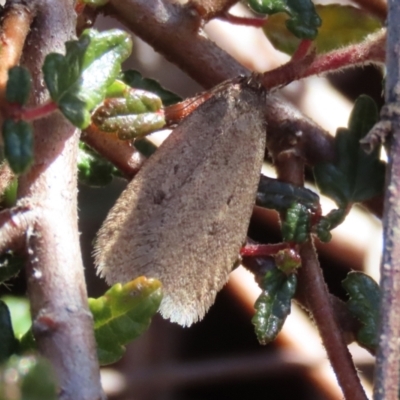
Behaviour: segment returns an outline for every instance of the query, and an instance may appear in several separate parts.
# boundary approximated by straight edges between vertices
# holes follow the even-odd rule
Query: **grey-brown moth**
[[[213,303],[217,293],[226,282],[246,237],[249,222],[253,207],[264,154],[266,137],[265,110],[265,91],[253,77],[239,79],[223,85],[208,99],[179,124],[129,184],[109,213],[98,234],[95,249],[95,260],[98,272],[110,284],[129,281],[140,275],[156,278],[162,282],[164,296],[159,310],[163,317],[184,326],[189,326],[202,318]]]

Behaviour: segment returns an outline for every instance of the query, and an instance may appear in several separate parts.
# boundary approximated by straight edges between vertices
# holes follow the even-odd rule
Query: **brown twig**
[[[400,349],[399,344],[400,328],[400,205],[398,193],[400,192],[400,84],[400,70],[398,49],[400,44],[400,28],[398,23],[400,16],[400,7],[397,1],[389,0],[387,52],[386,65],[387,69],[385,95],[386,104],[385,105],[389,131],[388,146],[389,159],[386,178],[386,188],[383,220],[384,240],[383,253],[381,265],[381,296],[380,313],[381,317],[375,374],[374,400],[397,400],[399,387],[399,369]]]
[[[302,245],[300,252],[302,259],[302,266],[299,270],[298,278],[301,289],[306,294],[308,306],[316,323],[329,358],[343,392],[345,399],[350,400],[367,400],[366,396],[359,379],[350,354],[348,350],[341,330],[337,322],[333,313],[328,292],[317,257],[315,248],[311,240]]]
[[[262,81],[263,86],[268,90],[282,86],[285,86],[294,81],[300,79],[302,75],[309,67],[312,62],[315,58],[315,52],[312,52],[303,54],[303,40],[298,49],[291,60],[285,64],[284,64],[279,67],[272,70],[264,73]]]
[[[77,218],[77,179],[76,172],[79,132],[59,113],[54,113],[50,116],[34,122],[34,142],[35,160],[29,172],[19,177],[18,194],[35,212],[37,216],[35,225],[27,235],[27,283],[33,323],[33,330],[40,352],[52,362],[59,384],[59,400],[74,400],[79,399],[98,400],[103,398],[93,330],[92,317],[88,307],[79,238]],[[42,81],[41,70],[45,55],[51,52],[63,53],[65,49],[64,43],[74,37],[76,24],[73,0],[64,0],[55,2],[51,0],[36,0],[37,14],[24,49],[23,60],[24,64],[31,72],[33,79],[33,93],[31,105],[36,106],[45,103],[49,98]]]
[[[305,116],[286,102],[278,98],[274,98],[275,102],[273,107],[266,107],[266,113],[268,124],[267,147],[272,154],[277,154],[289,150],[294,151],[297,155],[305,160],[307,164],[314,165],[321,162],[328,162],[335,159],[334,138],[325,131],[313,121]]]
[[[347,348],[346,343],[333,311],[329,293],[323,277],[311,236],[308,241],[300,246],[300,253],[302,261],[302,266],[299,270],[298,275],[298,291],[302,292],[301,298],[304,298],[307,305],[316,323],[329,358],[343,392],[344,396],[347,400],[368,400],[362,387],[350,354]],[[302,159],[293,152],[290,151],[274,155],[275,162],[279,179],[300,186],[304,185],[304,164]]]
[[[1,42],[0,51],[0,104],[4,101],[6,83],[8,79],[8,70],[19,63],[25,41],[30,29],[31,24],[35,14],[34,6],[34,2],[12,1],[8,1],[1,16],[1,25],[0,38]]]
[[[234,15],[228,12],[224,13],[226,14],[220,15],[219,14],[218,19],[224,21],[228,22],[232,24],[235,24],[243,26],[249,26],[259,28],[264,26],[267,20],[267,18],[254,17],[242,17]]]
[[[126,177],[130,179],[138,172],[146,158],[131,145],[127,142],[119,140],[114,135],[100,131],[95,126],[91,125],[82,133],[81,140],[87,144],[115,165]]]

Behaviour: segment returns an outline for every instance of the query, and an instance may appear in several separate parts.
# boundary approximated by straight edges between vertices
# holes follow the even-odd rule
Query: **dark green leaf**
[[[0,363],[3,363],[5,361],[16,351],[18,342],[15,338],[14,333],[12,326],[10,314],[7,304],[0,300]]]
[[[0,282],[4,282],[16,276],[20,271],[23,267],[23,259],[20,257],[15,255],[10,252],[0,255]]]
[[[372,278],[365,274],[360,272],[350,272],[342,283],[342,285],[349,295],[349,299],[347,303],[348,308],[353,315],[359,320],[362,326],[357,335],[357,340],[359,344],[368,349],[374,351],[378,343],[379,306],[380,302],[380,289],[377,283]]]
[[[331,228],[331,224],[329,220],[325,217],[322,217],[318,223],[312,227],[312,232],[317,235],[317,236],[321,242],[327,243],[331,240],[332,236],[330,232]]]
[[[29,71],[25,67],[15,66],[8,71],[8,79],[6,87],[6,100],[10,103],[15,103],[20,105],[24,105],[27,101],[29,97],[31,88],[31,79]]]
[[[90,112],[104,99],[108,86],[112,84],[120,72],[122,62],[129,56],[131,49],[131,41],[127,33],[117,30],[112,30],[100,33],[92,28],[83,32],[79,40],[66,42],[66,56],[55,53],[47,55],[43,67],[44,78],[52,99],[56,102],[63,113],[74,125],[80,128],[86,128],[90,122]]]
[[[319,189],[323,194],[329,197],[334,200],[337,205],[341,206],[346,207],[348,203],[349,194],[347,190],[348,188],[348,179],[344,172],[340,170],[337,166],[332,163],[325,163],[316,165],[313,170],[314,176]]]
[[[133,70],[129,70],[122,73],[120,77],[123,81],[133,88],[146,90],[155,94],[160,97],[164,106],[168,106],[180,102],[182,99],[171,91],[167,90],[161,86],[158,82],[152,79],[147,78],[143,78],[141,74],[137,71]]]
[[[282,327],[286,319],[290,312],[291,304],[291,300],[293,297],[296,289],[297,279],[296,275],[292,274],[287,276],[277,268],[267,272],[262,282],[261,287],[263,291],[255,303],[255,308],[256,312],[252,319],[252,323],[254,324],[257,337],[261,344],[266,344],[275,339]]]
[[[378,112],[375,104],[373,100],[367,96],[360,96],[355,103],[350,119],[348,129],[339,129],[335,139],[335,143],[337,158],[336,162],[332,163],[320,164],[314,167],[314,175],[318,186],[321,192],[332,198],[338,204],[340,208],[345,208],[351,203],[364,201],[379,194],[383,191],[385,169],[385,164],[379,160],[379,149],[374,150],[371,154],[366,154],[361,147],[359,142],[368,132],[378,120]]]
[[[305,188],[297,186],[261,175],[257,193],[256,201],[257,205],[267,208],[279,211],[284,211],[290,207],[295,202],[303,205],[309,210],[314,212],[319,209],[319,196],[313,192]]]
[[[311,0],[247,0],[250,8],[259,13],[271,15],[277,13],[284,12],[290,17],[285,22],[287,29],[300,39],[313,39],[317,36],[318,28],[321,24],[321,19],[317,13],[314,5]]]
[[[125,350],[125,345],[143,333],[149,326],[152,316],[157,312],[162,298],[161,289],[161,283],[154,279],[148,279],[141,277],[124,285],[116,284],[105,293],[105,295],[97,299],[89,299],[90,308],[94,318],[95,335],[98,349],[99,362],[103,365],[112,363],[121,358]]]
[[[282,225],[282,230],[283,240],[286,242],[291,242],[302,243],[307,240],[310,229],[310,215],[306,207],[298,203],[293,203],[287,210],[285,219]]]
[[[361,42],[368,35],[376,31],[382,27],[381,21],[364,10],[350,6],[335,4],[317,5],[315,7],[318,14],[322,20],[322,24],[318,30],[318,34],[313,43],[318,54],[323,53],[349,45]],[[287,30],[285,24],[288,18],[285,14],[280,13],[269,17],[267,22],[263,28],[264,32],[275,48],[288,54],[292,55],[298,47],[300,39],[296,37]]]
[[[31,125],[24,121],[15,121],[10,119],[6,119],[3,124],[3,130],[4,152],[6,158],[10,166],[14,173],[19,174],[26,172],[34,160],[33,149],[33,137]]]
[[[79,146],[78,163],[78,178],[81,183],[91,186],[98,187],[104,186],[110,183],[114,176],[120,176],[119,171],[108,161],[104,159],[93,150],[83,143],[81,142]]]
[[[14,356],[0,369],[0,399],[5,400],[58,400],[56,379],[54,375],[54,369],[48,361],[38,356],[31,355],[22,357]]]
[[[323,242],[329,242],[332,237],[330,231],[335,228],[343,222],[347,215],[349,210],[348,208],[341,208],[335,209],[330,211],[327,215],[321,218],[312,228],[313,233],[317,235],[319,239]]]

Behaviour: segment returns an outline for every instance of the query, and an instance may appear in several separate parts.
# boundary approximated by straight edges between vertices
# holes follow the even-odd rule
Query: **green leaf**
[[[32,328],[31,328],[24,335],[23,334],[19,340],[19,349],[18,353],[20,354],[24,354],[28,352],[36,349],[37,347],[36,341],[33,335]]]
[[[160,97],[150,91],[130,87],[128,84],[120,80],[116,80],[107,88],[106,97],[112,102],[111,106],[107,109],[109,116],[113,116],[123,114],[136,113],[136,114],[148,112],[154,112],[159,111],[162,107],[162,101]]]
[[[103,6],[107,4],[109,0],[80,0],[83,4],[88,5],[92,7],[99,7]]]
[[[322,20],[322,24],[314,41],[315,48],[318,54],[323,53],[349,45],[361,42],[368,35],[376,31],[382,27],[381,21],[366,11],[355,7],[336,4],[331,4],[327,5],[315,5],[316,11]],[[288,17],[284,14],[276,14],[268,18],[267,22],[263,27],[264,32],[275,48],[290,55],[292,55],[298,47],[301,40],[287,30],[285,24]]]
[[[155,94],[160,97],[164,106],[168,106],[180,102],[182,98],[170,91],[164,88],[156,81],[148,78],[144,78],[138,71],[133,70],[129,70],[123,72],[120,77],[124,82],[133,88],[140,89],[151,92]]]
[[[311,211],[316,212],[319,208],[319,196],[313,192],[303,187],[300,187],[261,175],[256,198],[256,204],[263,207],[280,211],[284,211],[290,207],[294,202],[301,204]]]
[[[252,319],[257,337],[260,343],[264,345],[274,340],[280,331],[286,319],[290,312],[291,304],[291,300],[295,293],[297,281],[297,277],[294,273],[287,276],[283,272],[276,268],[267,272],[261,283],[262,293],[257,300],[255,304],[255,314]]]
[[[7,252],[7,253],[0,255],[0,282],[4,282],[16,276],[20,271],[23,267],[23,259],[20,257],[15,255],[11,252]]]
[[[25,105],[29,97],[31,89],[31,77],[29,72],[25,67],[15,66],[8,71],[8,79],[6,87],[6,100],[10,103],[15,103],[21,105]]]
[[[115,81],[108,90],[107,94],[109,97],[96,110],[92,117],[92,121],[101,131],[117,133],[120,140],[129,140],[138,137],[142,137],[161,128],[165,125],[165,121],[164,114],[161,109],[162,105],[161,99],[153,93],[138,89],[134,89],[127,87],[122,81]]]
[[[283,240],[286,242],[291,242],[302,243],[306,241],[308,237],[310,230],[310,215],[306,207],[301,204],[297,203],[293,203],[287,210],[285,219],[282,225],[282,230]]]
[[[112,181],[114,176],[120,176],[118,169],[114,167],[111,163],[103,158],[88,146],[81,142],[79,143],[78,163],[78,178],[80,182],[89,186],[98,187],[104,186],[108,184]]]
[[[0,363],[3,363],[5,361],[16,351],[18,342],[15,338],[14,333],[12,326],[10,314],[9,310],[7,306],[4,302],[0,300]]]
[[[361,147],[359,142],[368,132],[378,120],[378,111],[373,100],[367,96],[360,96],[355,103],[350,119],[348,129],[339,129],[335,139],[335,144],[337,161],[333,163],[320,164],[314,167],[314,175],[318,186],[321,192],[331,198],[338,204],[340,208],[346,208],[350,203],[361,202],[380,194],[383,190],[385,170],[385,164],[379,160],[379,149],[377,148],[370,154],[365,153]]]
[[[330,211],[327,215],[321,218],[312,228],[313,233],[315,233],[321,241],[326,243],[330,241],[332,236],[330,231],[335,228],[342,223],[347,215],[348,211],[346,208],[335,209]]]
[[[36,357],[35,359],[31,358],[29,359],[32,363],[29,372],[25,374],[24,378],[22,379],[21,390],[21,400],[54,400],[58,399],[57,390],[57,383],[53,367],[47,360]],[[24,365],[20,366],[24,368]]]
[[[104,32],[98,32],[92,28],[84,31],[78,41],[71,41],[66,43],[66,56],[55,53],[47,55],[43,67],[44,78],[53,101],[55,101],[66,118],[79,128],[86,128],[90,122],[90,113],[105,97],[108,86],[112,84],[120,72],[121,64],[130,54],[132,43],[127,33],[119,30],[112,30]]]
[[[380,289],[377,283],[372,278],[365,274],[360,272],[350,272],[342,283],[342,285],[349,295],[347,306],[350,311],[360,322],[362,326],[357,334],[357,340],[360,345],[372,351],[374,351],[378,344],[379,307],[380,301]]]
[[[2,196],[1,197],[1,201],[5,208],[10,208],[12,207],[16,204],[17,198],[18,183],[18,179],[14,178],[9,184],[6,188]],[[1,279],[0,277],[0,281],[1,283]]]
[[[7,160],[13,172],[17,174],[21,174],[27,171],[34,159],[33,139],[32,128],[30,124],[24,121],[15,121],[10,119],[6,119],[3,124],[3,129],[4,153]]]
[[[314,39],[318,33],[318,28],[321,24],[321,19],[317,13],[314,5],[311,0],[248,0],[248,3],[251,9],[256,12],[270,15],[282,12],[286,13],[289,17],[285,22],[286,28],[298,38],[303,39]],[[269,23],[269,18],[266,24],[267,26]]]
[[[38,356],[31,355],[22,357],[14,356],[0,369],[0,399],[3,400],[57,400],[57,386],[53,368],[48,361]]]
[[[124,285],[117,284],[112,287],[101,297],[97,299],[89,299],[89,305],[94,318],[95,335],[98,349],[99,362],[103,365],[115,362],[122,357],[125,350],[125,345],[143,333],[149,326],[152,316],[157,312],[162,298],[161,289],[161,283],[154,279],[147,279],[142,276]]]
[[[11,319],[14,332],[17,339],[19,339],[27,332],[28,332],[31,326],[31,318],[29,301],[25,297],[7,296],[3,296],[1,299],[8,307],[10,311]]]
[[[130,140],[136,138],[140,138],[146,135],[162,128],[165,124],[164,116],[156,113],[145,113],[141,114],[122,115],[113,117],[105,118],[98,126],[99,129],[106,132],[116,132],[120,140]]]

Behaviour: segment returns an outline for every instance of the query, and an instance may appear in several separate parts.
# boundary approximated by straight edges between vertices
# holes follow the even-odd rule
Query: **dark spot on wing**
[[[157,190],[154,195],[154,204],[161,204],[163,200],[164,200],[166,196],[165,192],[161,190]]]

